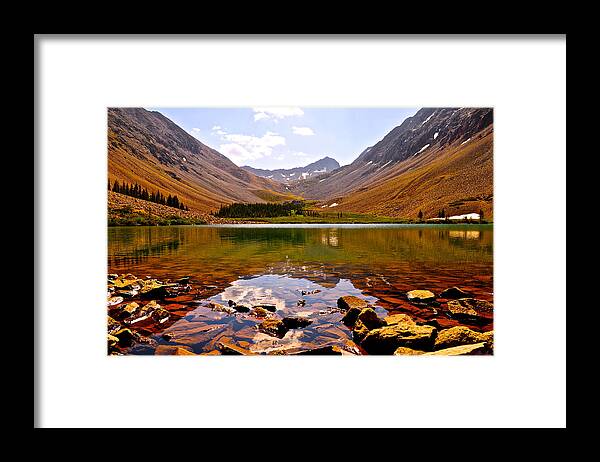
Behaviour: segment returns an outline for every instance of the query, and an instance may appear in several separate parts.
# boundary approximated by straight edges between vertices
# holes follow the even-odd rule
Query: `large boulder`
[[[469,294],[461,289],[457,287],[451,287],[447,289],[446,289],[440,293],[440,297],[442,298],[451,299],[457,299],[462,298],[469,297]]]
[[[357,320],[362,322],[365,327],[370,330],[375,329],[381,327],[386,324],[383,320],[379,318],[376,312],[372,308],[369,307],[362,309],[358,316]]]
[[[366,336],[370,331],[370,329],[361,322],[358,318],[354,325],[352,333],[354,342],[360,344]]]
[[[472,330],[464,326],[456,326],[451,328],[439,331],[434,344],[434,350],[439,350],[457,346],[474,344],[484,342],[488,342],[493,336],[493,332],[484,333],[480,333]]]
[[[449,312],[453,318],[465,320],[475,320],[483,315],[493,313],[493,304],[484,300],[481,300],[473,298],[462,298],[460,299],[448,301],[447,306]]]
[[[272,336],[280,338],[284,337],[288,330],[282,320],[274,319],[266,319],[258,325],[260,331]]]
[[[406,322],[389,326],[385,326],[377,329],[371,330],[364,338],[360,346],[370,354],[391,354],[400,347],[406,347],[419,350],[431,350],[433,346],[437,332],[434,327],[425,325],[421,326]]]
[[[338,299],[337,304],[340,309],[345,310],[350,310],[351,308],[355,308],[362,309],[368,306],[368,302],[355,296],[343,296]]]
[[[474,344],[457,346],[436,351],[427,353],[425,355],[453,356],[462,355],[487,355],[492,354],[492,350],[486,342],[481,342]]]
[[[344,315],[341,320],[345,325],[351,328],[354,326],[357,320],[360,313],[361,313],[361,309],[357,307],[353,307],[349,309],[348,309]]]
[[[392,325],[402,323],[406,323],[413,324],[415,323],[411,317],[409,315],[405,314],[394,314],[384,318],[385,323],[388,325]]]
[[[435,301],[435,294],[428,290],[412,290],[406,293],[408,301],[414,302],[429,303]]]

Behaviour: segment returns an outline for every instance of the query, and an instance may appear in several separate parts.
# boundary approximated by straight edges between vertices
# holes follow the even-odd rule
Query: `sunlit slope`
[[[218,209],[221,204],[233,202],[264,202],[266,196],[271,200],[285,200],[290,197],[281,184],[257,176],[238,167],[226,157],[202,143],[160,113],[139,108],[108,108],[108,175],[111,182],[115,180],[138,184],[150,191],[160,190],[164,195],[177,195],[190,209],[205,212]]]
[[[433,150],[418,158],[406,160],[386,173],[386,178],[361,187],[345,196],[336,199],[339,205],[335,209],[406,218],[416,218],[421,209],[425,218],[436,217],[442,208],[447,216],[482,210],[486,219],[493,219],[493,126],[491,125],[475,135],[467,142],[458,142]]]

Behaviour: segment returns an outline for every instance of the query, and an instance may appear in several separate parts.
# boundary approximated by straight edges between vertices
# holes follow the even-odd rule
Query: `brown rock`
[[[271,312],[275,312],[277,309],[275,305],[265,304],[260,304],[262,305],[257,305],[253,306],[253,309],[260,308]]]
[[[431,326],[420,326],[415,324],[401,323],[372,330],[365,337],[360,346],[370,354],[392,354],[397,348],[402,347],[425,350],[431,350],[438,330]]]
[[[277,319],[267,319],[258,325],[259,330],[269,335],[280,338],[284,337],[288,330],[282,321]]]
[[[306,327],[311,324],[312,324],[312,320],[305,317],[297,316],[291,316],[289,317],[285,317],[282,321],[286,329],[294,329]]]
[[[353,333],[353,339],[356,343],[360,344],[369,332],[370,331],[358,318],[354,325],[352,335]]]
[[[411,290],[406,294],[409,301],[414,302],[420,302],[427,303],[435,301],[435,294],[428,290]]]
[[[482,300],[471,298],[460,298],[462,299],[448,301],[447,306],[448,310],[452,316],[457,319],[462,319],[469,320],[478,318],[483,314],[493,313],[493,304],[489,302]]]
[[[387,325],[392,325],[396,324],[405,323],[413,324],[415,323],[411,317],[409,315],[405,314],[395,314],[385,317],[384,320]]]
[[[457,287],[453,287],[446,289],[440,293],[440,297],[442,298],[451,299],[456,299],[468,297],[469,295],[468,293],[464,291]]]
[[[231,343],[223,341],[219,341],[221,342],[217,342],[217,347],[223,355],[256,355],[256,353]]]
[[[114,348],[119,342],[119,338],[115,337],[115,336],[108,334],[107,337],[107,344],[109,349]]]
[[[358,320],[362,322],[365,327],[370,330],[375,329],[381,327],[386,324],[383,320],[379,318],[376,312],[371,308],[364,308],[358,316]]]
[[[394,351],[394,355],[421,355],[426,353],[424,351],[416,350],[410,348],[404,347],[399,347]]]
[[[108,316],[108,334],[113,334],[122,328],[119,322],[112,318],[113,317]]]
[[[353,307],[349,309],[348,309],[345,314],[342,318],[341,320],[345,325],[349,327],[353,327],[358,319],[358,315],[361,313],[361,309],[357,307]]]
[[[267,317],[269,316],[269,312],[263,308],[259,307],[254,307],[251,312],[251,314],[257,317],[262,318]]]
[[[196,355],[191,348],[186,346],[160,345],[155,349],[155,355]]]
[[[333,345],[329,345],[320,347],[296,353],[298,355],[343,355],[342,350],[340,347]]]
[[[140,337],[135,333],[127,328],[123,328],[113,334],[117,338],[119,339],[119,345],[124,346],[129,346],[133,344]]]
[[[484,342],[474,344],[457,346],[436,351],[427,353],[425,355],[457,356],[458,355],[487,355],[492,354],[492,351],[488,345]]]
[[[355,296],[343,296],[338,299],[337,304],[340,309],[344,310],[348,310],[352,308],[357,308],[361,309],[365,308],[369,305],[366,301]]]
[[[237,305],[237,304],[232,307],[238,312],[240,312],[245,313],[250,312],[250,308],[244,305]]]
[[[453,347],[463,345],[476,344],[474,343],[486,342],[491,338],[493,338],[493,333],[482,333],[476,332],[464,326],[456,326],[451,328],[440,331],[437,336],[434,345],[434,350],[439,350]]]

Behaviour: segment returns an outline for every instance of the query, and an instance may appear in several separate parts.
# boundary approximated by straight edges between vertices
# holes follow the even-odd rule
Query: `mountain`
[[[340,167],[339,163],[334,159],[330,157],[325,157],[304,167],[300,167],[289,169],[278,169],[274,170],[258,169],[248,166],[243,166],[242,168],[258,176],[287,184],[292,182],[318,176],[332,171]]]
[[[205,145],[160,113],[139,108],[108,108],[108,174],[111,184],[115,179],[120,182],[137,183],[149,191],[159,190],[165,195],[176,195],[192,210],[205,212],[219,208],[220,204],[234,202],[262,202],[291,198],[281,183],[257,176],[237,166],[221,153]]]
[[[378,143],[364,150],[354,162],[324,176],[293,185],[291,191],[308,199],[317,199],[327,203],[337,203],[336,209],[400,217],[414,218],[421,209],[426,217],[434,217],[442,208],[447,213],[456,214],[483,211],[486,218],[492,218],[493,176],[493,110],[489,108],[424,108],[392,130]]]

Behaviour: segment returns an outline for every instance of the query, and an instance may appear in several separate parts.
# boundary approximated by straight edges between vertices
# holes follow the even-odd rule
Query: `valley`
[[[272,219],[268,222],[324,222],[329,218],[338,222],[342,213],[360,222],[403,222],[416,220],[420,213],[423,220],[435,219],[442,213],[447,216],[477,213],[489,221],[493,220],[493,125],[492,108],[424,108],[405,120],[374,145],[363,150],[352,163],[342,166],[333,158],[327,156],[302,168],[265,170],[247,166],[239,167],[218,151],[205,145],[160,113],[139,108],[112,109],[108,109],[108,171],[109,181],[138,183],[149,191],[161,191],[165,195],[177,195],[193,214],[209,218],[223,205],[237,203],[279,203],[296,200],[307,200],[315,213],[330,211],[335,213],[320,213],[321,217],[301,215]],[[109,201],[109,214],[116,215]]]

